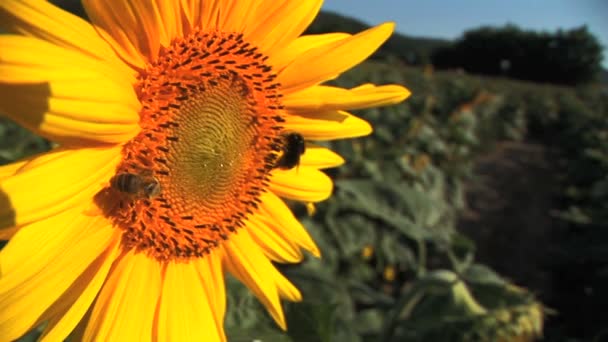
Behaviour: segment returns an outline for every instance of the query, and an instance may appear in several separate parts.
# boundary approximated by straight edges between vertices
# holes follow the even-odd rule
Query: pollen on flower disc
[[[136,90],[142,105],[140,120],[141,132],[124,146],[122,162],[116,172],[150,176],[146,176],[160,183],[161,191],[158,196],[149,198],[108,187],[100,197],[115,225],[124,230],[123,241],[125,247],[141,250],[161,260],[189,258],[204,255],[244,224],[245,218],[257,208],[260,195],[267,186],[269,173],[275,163],[280,149],[282,114],[279,87],[270,67],[264,64],[266,57],[237,34],[197,31],[173,44],[161,52],[157,60],[140,72]],[[107,203],[119,203],[112,206]]]

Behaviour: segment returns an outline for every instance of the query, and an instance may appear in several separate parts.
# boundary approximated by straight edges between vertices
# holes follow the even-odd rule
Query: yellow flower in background
[[[0,254],[0,340],[13,340],[46,321],[42,341],[61,341],[73,332],[76,340],[124,341],[224,341],[223,319],[226,307],[224,271],[232,273],[255,293],[281,328],[286,326],[279,299],[300,300],[299,292],[272,264],[300,262],[303,249],[319,257],[319,250],[281,198],[310,203],[326,199],[332,192],[332,182],[320,169],[341,165],[342,158],[329,150],[308,142],[363,136],[372,132],[369,124],[344,110],[399,103],[410,93],[398,85],[376,86],[368,84],[349,89],[320,85],[364,60],[390,36],[394,24],[386,23],[355,35],[341,33],[300,36],[321,8],[322,1],[232,0],[199,1],[195,0],[83,1],[91,24],[46,2],[31,0],[5,0],[0,2],[0,27],[13,34],[0,36],[0,112],[27,128],[59,144],[60,148],[0,168],[0,238],[10,240]],[[288,137],[302,136],[308,143],[297,167],[301,146],[290,146]]]

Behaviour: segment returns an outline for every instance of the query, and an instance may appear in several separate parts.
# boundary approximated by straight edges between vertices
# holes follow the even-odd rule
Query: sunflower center
[[[248,113],[246,93],[239,93],[237,88],[246,89],[246,85],[236,78],[228,81],[219,81],[217,85],[184,101],[175,120],[176,126],[167,129],[167,133],[180,138],[171,144],[171,153],[167,153],[167,167],[170,172],[170,181],[165,182],[164,197],[174,199],[174,211],[185,213],[195,210],[218,210],[235,189],[234,185],[247,179],[245,172],[255,158],[254,151],[250,147],[256,143],[257,127],[246,124],[250,113]]]
[[[194,32],[161,52],[156,62],[150,64],[140,74],[136,89],[142,105],[140,116],[141,132],[123,147],[123,160],[109,186],[100,194],[105,212],[123,232],[123,245],[128,248],[137,248],[161,260],[190,258],[204,255],[244,224],[246,219],[257,207],[260,195],[267,186],[269,174],[276,162],[280,147],[280,135],[283,121],[279,87],[270,67],[264,64],[266,57],[237,34]]]

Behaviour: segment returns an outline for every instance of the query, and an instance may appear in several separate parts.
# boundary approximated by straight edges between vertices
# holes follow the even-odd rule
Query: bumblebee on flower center
[[[141,133],[123,146],[123,159],[117,169],[117,174],[151,175],[159,184],[161,192],[155,197],[137,196],[108,187],[97,196],[98,203],[119,228],[124,230],[123,243],[125,247],[138,249],[160,260],[199,257],[207,253],[238,228],[244,226],[244,221],[257,207],[260,202],[259,196],[268,186],[270,172],[276,164],[282,147],[282,110],[280,88],[270,66],[263,64],[267,58],[238,34],[196,31],[188,36],[177,40],[160,54],[157,60],[141,71],[135,88],[142,105],[140,116]]]

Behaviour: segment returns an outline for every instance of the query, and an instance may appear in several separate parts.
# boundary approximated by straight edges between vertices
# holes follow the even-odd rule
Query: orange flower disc
[[[150,63],[140,74],[136,90],[142,104],[140,124],[141,132],[124,146],[122,162],[116,173],[151,174],[158,181],[162,189],[159,197],[149,198],[123,193],[112,188],[105,188],[105,203],[119,203],[106,212],[123,231],[124,246],[146,252],[160,260],[189,258],[204,255],[244,224],[243,220],[258,206],[260,194],[267,188],[269,176],[280,150],[280,135],[283,121],[280,88],[270,67],[264,64],[266,57],[237,34],[213,33],[196,31],[184,38],[176,40],[170,47],[162,51],[157,61]]]

